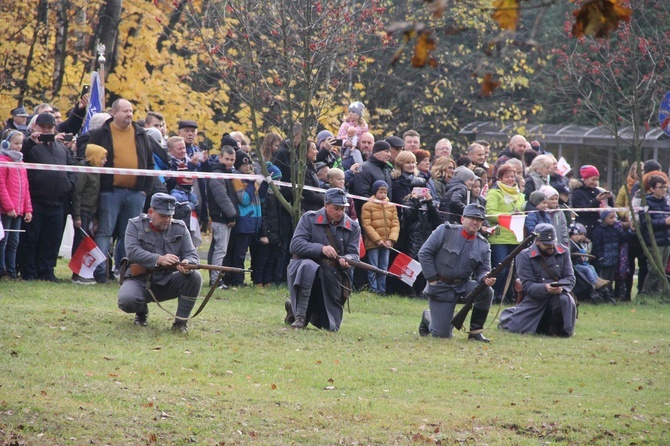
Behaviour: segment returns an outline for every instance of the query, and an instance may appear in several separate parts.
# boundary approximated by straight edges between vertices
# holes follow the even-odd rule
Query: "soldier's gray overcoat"
[[[500,315],[500,328],[516,333],[535,333],[541,320],[551,296],[546,290],[545,285],[554,281],[550,274],[543,268],[541,263],[542,255],[535,244],[520,253],[517,257],[517,274],[522,283],[525,298],[517,306],[505,309]],[[573,289],[575,282],[575,278],[569,250],[557,243],[554,254],[548,257],[544,257],[545,263],[556,277],[571,284],[563,287],[565,292],[560,295],[561,311],[564,325],[563,329],[567,335],[572,336],[574,332],[576,319],[576,305],[573,299],[567,292]]]
[[[296,310],[296,295],[298,286],[311,289],[311,295],[306,316],[306,320],[317,327],[332,331],[338,331],[342,320],[344,303],[341,284],[346,272],[331,265],[323,262],[321,249],[325,245],[331,245],[325,232],[329,224],[326,214],[325,207],[317,211],[306,212],[301,218],[295,230],[290,246],[290,251],[294,258],[290,262],[288,266],[288,277],[289,291],[294,314]],[[330,226],[333,237],[338,246],[335,247],[339,254],[355,260],[359,260],[359,252],[360,230],[358,223],[352,220],[345,214],[341,221],[335,226]]]

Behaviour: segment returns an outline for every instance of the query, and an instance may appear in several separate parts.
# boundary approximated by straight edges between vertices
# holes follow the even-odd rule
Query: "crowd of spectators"
[[[253,153],[248,136],[236,131],[225,134],[216,150],[208,151],[198,146],[198,122],[184,118],[179,121],[176,134],[171,135],[160,112],[150,111],[138,122],[132,103],[120,98],[106,112],[93,115],[86,133],[80,133],[88,100],[85,95],[62,121],[60,111],[48,104],[40,104],[29,114],[23,106],[14,109],[2,135],[1,161],[182,171],[179,177],[83,174],[0,167],[0,211],[6,234],[0,243],[0,279],[60,281],[54,273],[67,214],[71,214],[75,232],[74,252],[86,233],[93,237],[100,250],[109,254],[108,261],[98,267],[93,280],[72,274],[72,282],[83,284],[106,283],[115,279],[115,268],[124,256],[124,234],[128,220],[146,210],[152,193],[169,192],[184,209],[183,219],[193,234],[202,231],[211,233],[208,263],[242,267],[249,251],[253,272],[250,282],[259,287],[285,283],[293,223],[291,212],[281,202],[293,203],[295,190],[279,187],[280,196],[270,186],[273,181],[295,182],[298,171],[290,156],[304,145],[306,156],[300,209],[305,212],[321,209],[324,195],[319,189],[340,188],[352,194],[347,212],[352,219],[360,216],[367,261],[386,269],[399,251],[416,259],[419,250],[431,233],[443,222],[459,223],[464,207],[473,202],[486,207],[484,231],[491,246],[492,266],[501,262],[522,240],[499,220],[502,215],[525,215],[525,236],[540,222],[554,225],[559,242],[572,250],[575,265],[589,266],[587,282],[593,284],[593,300],[630,300],[633,272],[638,268],[638,292],[652,293],[660,290],[658,272],[648,266],[628,211],[613,212],[615,195],[600,186],[600,171],[588,164],[564,176],[557,172],[558,160],[536,141],[528,142],[524,136],[515,134],[493,163],[490,143],[478,140],[457,154],[448,138],[440,139],[431,151],[421,145],[421,135],[413,130],[379,139],[371,133],[364,118],[364,104],[352,102],[336,135],[325,128],[303,142],[303,129],[298,122],[291,131],[292,140],[270,132],[262,140],[260,153]],[[670,251],[670,206],[667,193],[668,177],[654,160],[644,163],[641,179],[633,165],[615,201],[619,208],[645,200],[651,212],[639,214],[644,244],[653,243],[646,224],[648,218],[666,264]],[[357,289],[367,284],[372,292],[420,295],[424,282],[421,277],[412,288],[400,283],[386,283],[383,277],[368,273],[354,282]],[[247,286],[244,274],[226,274],[221,282],[221,289]],[[505,294],[505,280],[498,280],[494,288],[494,301],[512,300],[513,290]],[[234,178],[194,179],[188,172],[210,172],[239,175]],[[260,173],[262,162],[270,175],[263,180],[246,176]],[[217,282],[218,272],[211,273],[210,284]]]

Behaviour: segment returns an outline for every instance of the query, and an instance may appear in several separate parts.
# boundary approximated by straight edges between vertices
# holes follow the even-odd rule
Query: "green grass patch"
[[[466,335],[458,332],[452,340],[421,338],[416,331],[426,301],[358,293],[352,295],[351,314],[346,314],[339,334],[309,329],[295,333],[283,324],[286,288],[244,288],[237,291],[218,291],[203,313],[191,322],[188,336],[170,332],[171,318],[151,304],[148,328],[133,326],[133,317],[116,309],[116,285],[90,286],[38,283],[1,282],[0,333],[0,443],[21,445],[148,444],[302,445],[485,444],[495,445],[601,444],[670,445],[669,306],[656,303],[607,306],[581,306],[576,335],[569,339],[523,336],[499,332],[494,323],[485,333],[495,341],[488,345],[466,341]],[[174,311],[174,300],[166,305]]]

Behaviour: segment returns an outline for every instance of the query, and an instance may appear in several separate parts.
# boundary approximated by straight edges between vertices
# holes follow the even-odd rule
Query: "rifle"
[[[191,270],[201,269],[208,270],[213,270],[223,272],[233,272],[237,273],[252,272],[252,270],[232,267],[202,264],[179,263],[165,266],[158,266],[154,268],[148,269],[140,265],[131,263],[129,267],[132,276],[134,277],[156,271],[175,271],[179,265],[186,269]]]
[[[463,307],[452,319],[451,323],[456,329],[460,330],[462,327],[466,317],[472,308],[476,297],[488,286],[482,280],[473,291],[468,294],[465,298],[465,303]],[[508,266],[520,252],[531,244],[536,237],[536,233],[531,233],[528,237],[519,244],[503,261],[487,274],[484,278],[494,278],[498,276],[502,270]]]
[[[350,265],[361,269],[379,274],[396,277],[400,279],[402,277],[398,275],[389,271],[386,271],[364,262],[351,259],[342,256],[338,256],[335,260],[343,259]]]

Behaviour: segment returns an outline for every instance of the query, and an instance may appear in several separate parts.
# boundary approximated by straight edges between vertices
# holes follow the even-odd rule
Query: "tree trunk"
[[[118,56],[116,49],[118,38],[118,27],[120,22],[123,0],[106,0],[104,5],[100,13],[100,19],[97,28],[97,34],[93,40],[92,45],[94,49],[98,42],[105,45],[105,78],[109,73],[114,71]]]
[[[56,96],[62,87],[65,68],[65,62],[67,55],[68,21],[67,12],[68,14],[69,0],[60,0],[56,6],[58,20],[57,18],[56,38],[54,56],[53,92],[54,96]]]

